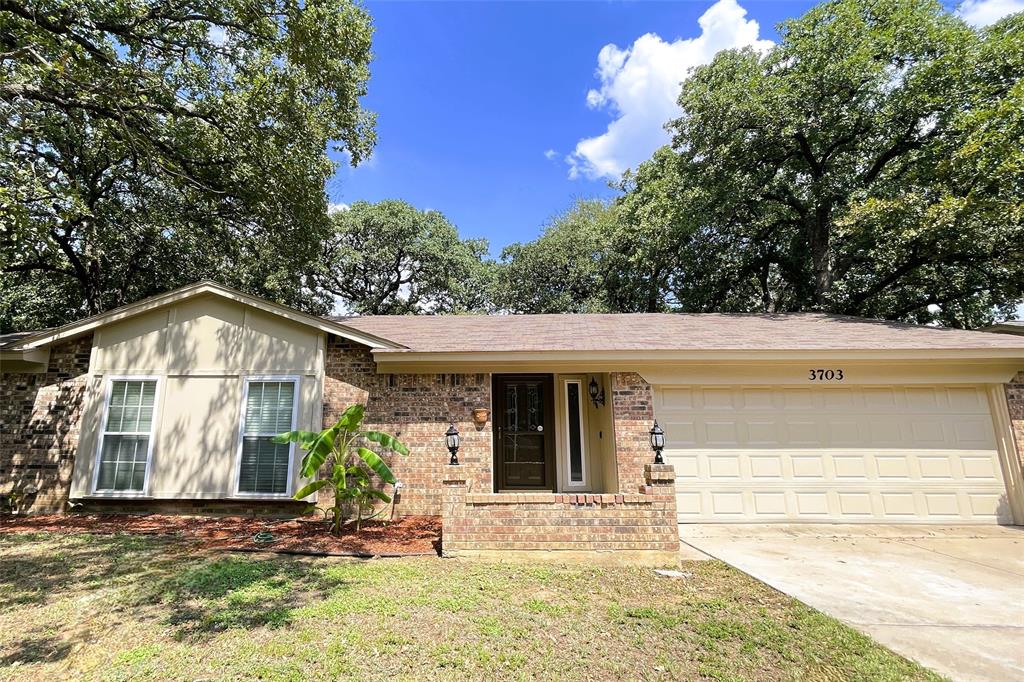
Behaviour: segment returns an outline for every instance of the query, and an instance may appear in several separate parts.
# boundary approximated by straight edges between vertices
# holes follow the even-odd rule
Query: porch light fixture
[[[449,465],[458,465],[457,453],[460,446],[460,435],[454,423],[451,423],[445,435],[446,446],[451,454]]]
[[[595,408],[605,404],[605,393],[603,388],[599,386],[596,380],[592,376],[589,381],[588,390],[589,396],[593,403]]]
[[[651,447],[655,452],[654,464],[664,464],[662,453],[665,443],[664,432],[655,419],[652,429],[649,431]]]

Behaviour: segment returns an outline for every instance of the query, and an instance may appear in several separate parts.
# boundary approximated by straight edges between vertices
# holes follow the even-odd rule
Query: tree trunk
[[[654,313],[660,311],[659,299],[661,291],[660,282],[661,273],[659,268],[655,268],[652,273],[648,288],[646,299],[644,306],[646,313]]]
[[[816,207],[814,214],[809,221],[807,238],[811,256],[814,285],[814,308],[818,310],[825,310],[832,287],[832,272],[830,234],[830,222],[831,204],[826,202]]]

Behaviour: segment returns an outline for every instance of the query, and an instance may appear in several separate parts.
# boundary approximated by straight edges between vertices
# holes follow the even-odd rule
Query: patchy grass
[[[0,535],[0,679],[295,679],[536,679],[540,678],[774,680],[778,679],[859,680],[939,679],[860,634],[716,561],[687,564],[688,579],[669,579],[644,569],[494,564],[424,558],[375,560],[315,559],[257,555],[198,554],[182,541],[151,536]]]

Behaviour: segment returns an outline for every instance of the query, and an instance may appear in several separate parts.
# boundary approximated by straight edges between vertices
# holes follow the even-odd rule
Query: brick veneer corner
[[[385,431],[398,437],[411,450],[408,456],[391,456],[388,462],[403,486],[396,502],[396,514],[440,515],[449,454],[444,445],[444,434],[450,421],[454,421],[461,435],[460,469],[470,490],[492,490],[491,423],[478,428],[472,421],[472,411],[477,408],[491,409],[490,378],[484,374],[379,374],[369,348],[332,335],[327,344],[323,404],[324,426],[332,425],[348,405],[363,402],[366,406],[365,428]]]
[[[653,389],[638,373],[611,373],[612,397],[612,412],[618,483],[619,491],[632,492],[645,483],[644,466],[654,459],[648,436],[654,420]]]
[[[20,510],[31,513],[61,512],[64,508],[69,494],[72,471],[80,434],[80,423],[87,382],[92,341],[91,335],[52,346],[46,372],[0,372],[0,493],[8,493],[14,490],[22,491],[34,486],[39,492],[24,497],[20,504]]]
[[[1021,465],[1024,469],[1024,371],[1020,371],[1009,384],[1004,385],[1009,409],[1011,425]]]

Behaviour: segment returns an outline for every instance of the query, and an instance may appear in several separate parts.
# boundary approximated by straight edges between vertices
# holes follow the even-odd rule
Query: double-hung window
[[[141,494],[145,492],[153,437],[157,396],[158,380],[154,378],[141,378],[127,377],[109,379],[104,414],[104,423],[98,448],[98,458],[94,489],[98,492],[129,494]]]
[[[250,378],[246,380],[243,398],[242,430],[239,461],[238,494],[249,495],[285,496],[290,495],[291,466],[293,449],[292,444],[280,444],[272,442],[272,436],[295,429],[298,381],[298,377],[269,377],[265,378]]]

